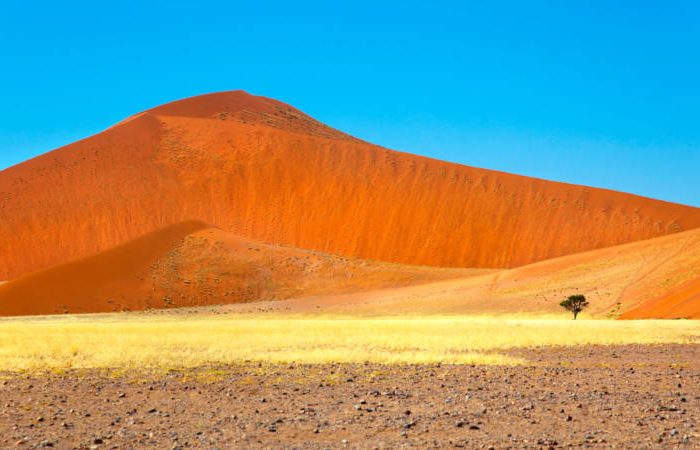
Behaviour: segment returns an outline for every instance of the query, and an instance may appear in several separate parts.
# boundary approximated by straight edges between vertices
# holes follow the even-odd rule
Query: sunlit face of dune
[[[338,255],[404,264],[477,268],[511,268],[554,257],[646,239],[700,227],[700,209],[666,203],[616,192],[539,180],[440,161],[373,146],[325,126],[292,107],[241,92],[229,92],[191,98],[152,109],[99,134],[0,172],[0,191],[4,196],[0,216],[0,278],[11,279],[94,254],[179,222],[197,220],[247,238]]]

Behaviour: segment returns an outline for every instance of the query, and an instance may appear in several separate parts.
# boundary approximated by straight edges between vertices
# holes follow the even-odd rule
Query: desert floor
[[[396,448],[400,447],[527,448],[592,447],[645,448],[700,448],[700,346],[696,321],[580,321],[453,317],[368,319],[288,317],[178,318],[141,315],[109,315],[61,318],[4,319],[0,326],[0,448]],[[276,362],[250,359],[245,346]],[[451,360],[475,362],[453,364]],[[137,339],[143,346],[133,348]]]
[[[589,447],[656,448],[700,448],[700,345],[629,345],[550,348],[512,351],[512,355],[532,362],[523,366],[329,364],[316,365],[244,363],[226,366],[172,371],[158,375],[115,374],[107,371],[83,370],[45,376],[6,376],[0,383],[0,448],[144,448],[395,448],[399,447],[530,448]]]

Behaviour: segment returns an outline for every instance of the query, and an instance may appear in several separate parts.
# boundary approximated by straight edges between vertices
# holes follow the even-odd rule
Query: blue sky
[[[2,0],[0,18],[0,169],[99,131],[129,115],[167,101],[213,91],[240,89],[286,101],[332,126],[386,147],[476,166],[613,189],[700,206],[700,1],[410,1],[188,1],[168,0],[104,2]]]

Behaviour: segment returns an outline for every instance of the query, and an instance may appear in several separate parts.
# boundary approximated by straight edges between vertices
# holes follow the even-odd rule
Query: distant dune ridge
[[[454,164],[389,150],[362,141],[326,126],[285,103],[236,91],[193,97],[157,107],[129,118],[103,132],[0,172],[0,279],[13,280],[0,288],[0,307],[9,313],[7,302],[15,302],[19,284],[34,276],[47,277],[51,270],[91,258],[95,264],[106,264],[101,256],[145,236],[196,222],[225,235],[341,257],[410,265],[479,269],[514,268],[553,258],[664,236],[700,227],[700,209],[611,191],[546,181]],[[89,303],[107,305],[103,288],[113,282],[105,278],[80,308],[95,310]],[[204,303],[257,300],[256,295],[223,297],[218,293],[197,297]],[[47,309],[30,303],[37,301],[25,296],[21,306],[12,306],[13,313]],[[168,306],[154,296],[150,306],[144,299],[133,308]],[[129,281],[118,285],[133,297],[140,289]],[[143,256],[141,263],[148,265],[156,253]]]

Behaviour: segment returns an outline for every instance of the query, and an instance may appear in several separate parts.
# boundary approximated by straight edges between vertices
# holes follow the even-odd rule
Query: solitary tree
[[[586,308],[589,304],[585,296],[583,295],[572,295],[565,300],[560,303],[560,306],[567,310],[572,312],[575,320],[576,320],[578,314]]]

